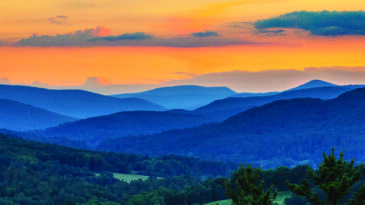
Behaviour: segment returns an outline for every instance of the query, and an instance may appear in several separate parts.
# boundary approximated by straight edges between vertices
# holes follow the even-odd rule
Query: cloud
[[[308,68],[304,70],[271,70],[255,72],[245,71],[241,71],[221,72],[198,75],[181,80],[174,80],[164,84],[169,86],[187,84],[193,84],[205,86],[227,86],[239,92],[256,92],[279,91],[288,89],[314,79],[319,79],[337,84],[365,84],[365,66],[363,67],[318,67]]]
[[[219,36],[215,38],[182,37],[174,38],[160,38],[143,32],[131,33],[127,33],[115,36],[111,35],[111,31],[103,27],[98,27],[92,29],[80,30],[73,33],[59,34],[55,36],[51,36],[45,35],[41,36],[34,34],[15,43],[18,46],[37,46],[41,47],[54,46],[151,46],[174,47],[180,47],[184,48],[195,47],[213,47],[235,45],[258,45],[262,43],[246,41],[240,39],[226,38]],[[214,35],[211,33],[200,34],[202,36]]]
[[[85,81],[83,85],[87,87],[95,87],[99,86],[110,85],[111,83],[110,81],[104,78],[100,77],[88,77],[86,81]]]
[[[365,11],[324,11],[318,12],[300,11],[289,13],[280,16],[262,20],[256,21],[254,25],[255,25],[256,29],[263,30],[273,28],[291,28],[302,29],[308,31],[313,35],[322,36],[330,36],[353,35],[365,35]]]
[[[223,38],[213,39],[207,38],[185,37],[182,37],[178,38],[155,38],[147,40],[141,41],[122,41],[110,43],[109,44],[105,42],[99,45],[120,46],[150,46],[173,47],[188,48],[197,47],[214,47],[234,45],[250,45],[259,44],[259,43],[247,41],[243,41],[239,39],[229,39]]]
[[[43,35],[40,36],[36,34],[34,34],[28,38],[24,38],[19,41],[15,43],[15,45],[20,46],[81,46],[85,45],[85,46],[89,44],[89,39],[93,38],[106,36],[111,34],[110,30],[100,26],[99,27],[90,29],[80,30],[77,31],[73,33],[59,34],[55,36]]]
[[[215,37],[220,36],[217,32],[211,31],[207,31],[203,32],[199,32],[190,34],[194,37]]]
[[[101,37],[90,39],[90,41],[117,41],[134,40],[146,40],[154,38],[154,36],[149,34],[147,34],[143,32],[138,32],[136,33],[128,33],[118,36],[109,36]]]
[[[285,30],[283,29],[261,29],[257,30],[259,34],[263,34],[267,36],[272,36],[283,35],[285,34]]]
[[[0,84],[11,84],[12,82],[7,78],[0,78]]]
[[[35,86],[53,89],[81,89],[104,94],[114,94],[143,91],[160,87],[182,85],[220,86],[224,86],[229,87],[238,92],[265,92],[286,90],[297,86],[314,79],[319,79],[340,85],[353,84],[360,84],[365,85],[365,66],[361,67],[313,67],[302,70],[271,70],[255,72],[247,71],[237,71],[210,73],[198,75],[193,73],[176,72],[176,74],[186,75],[186,79],[165,81],[157,84],[119,84],[110,82],[109,80],[102,77],[88,77],[84,83],[80,85],[72,85],[58,86],[50,85],[45,83],[37,82],[30,84],[31,86]],[[6,78],[0,78],[0,84],[22,84],[20,83],[12,82]]]
[[[68,22],[69,18],[68,16],[60,15],[59,16],[48,18],[47,21],[52,24],[63,25],[72,25]]]

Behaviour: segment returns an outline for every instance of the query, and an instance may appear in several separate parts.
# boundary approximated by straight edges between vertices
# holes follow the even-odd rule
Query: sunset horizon
[[[291,0],[261,0],[211,1],[159,2],[105,1],[96,0],[90,1],[67,2],[59,0],[53,1],[35,1],[24,3],[19,0],[9,2],[0,2],[3,17],[0,21],[0,39],[1,83],[29,85],[48,87],[77,87],[93,90],[83,84],[89,80],[97,78],[100,85],[99,91],[107,94],[140,91],[158,87],[188,84],[207,86],[227,86],[239,92],[258,92],[282,90],[315,78],[339,84],[365,84],[365,78],[355,77],[365,75],[365,64],[363,50],[365,46],[365,32],[363,28],[365,20],[365,3],[355,0],[345,3],[341,1],[322,2]],[[256,90],[245,85],[249,83],[254,84],[258,81],[249,81],[245,84],[233,83],[226,79],[227,73],[254,75],[260,72],[267,81],[266,72],[278,73],[292,70],[300,72],[306,77],[288,75],[285,86],[277,84],[261,84]],[[119,90],[109,90],[104,85],[119,85]],[[209,82],[203,78],[214,74],[217,80]],[[338,76],[339,72],[343,73],[351,78]],[[320,71],[308,72],[313,69]]]

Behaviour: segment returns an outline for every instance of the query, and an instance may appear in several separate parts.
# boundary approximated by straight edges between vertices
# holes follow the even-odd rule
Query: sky
[[[52,88],[70,88],[85,89],[106,94],[140,91],[157,87],[187,84],[194,84],[206,86],[227,86],[239,92],[261,92],[283,90],[313,79],[320,79],[339,84],[365,84],[365,2],[361,0],[224,0],[202,0],[196,1],[154,0],[13,0],[0,2],[0,83],[9,84],[20,84]]]

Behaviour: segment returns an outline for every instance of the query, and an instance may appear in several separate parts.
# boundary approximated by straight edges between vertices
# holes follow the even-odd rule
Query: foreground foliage
[[[304,197],[313,204],[318,205],[330,205],[345,204],[346,200],[345,197],[353,190],[353,185],[361,179],[361,172],[364,167],[364,163],[357,167],[354,166],[355,162],[353,159],[349,162],[348,162],[343,159],[345,153],[341,152],[339,159],[336,158],[334,148],[332,148],[331,154],[327,155],[324,152],[323,156],[324,160],[319,167],[318,173],[311,171],[309,173],[310,178],[314,181],[316,186],[325,194],[325,199],[321,199],[318,193],[314,193],[308,180],[304,179],[303,180],[301,185],[292,184],[287,181],[288,188],[294,193],[300,196]],[[350,204],[364,204],[364,197],[365,185],[356,192],[354,198],[350,200]]]
[[[228,168],[224,170],[227,163],[209,162],[184,157],[170,156],[155,158],[143,156],[102,152],[94,152],[29,141],[17,138],[0,135],[0,204],[22,204],[26,205],[41,204],[51,205],[56,204],[65,204],[128,205],[134,205],[138,204],[145,205],[199,205],[226,199],[225,190],[225,179],[213,174],[225,173],[230,172]],[[307,165],[302,165],[290,169],[286,167],[279,167],[275,169],[265,170],[251,168],[251,174],[245,173],[251,184],[259,187],[254,189],[256,195],[266,196],[272,184],[279,191],[287,191],[285,180],[298,184],[305,178],[309,181],[311,189],[323,197],[315,188],[315,184],[310,181],[308,171],[314,172],[312,168]],[[364,181],[356,183],[346,199],[351,198],[348,205],[364,205],[365,187],[361,187]],[[115,173],[150,175],[146,181],[139,180],[128,183],[118,180],[114,176],[123,176]],[[231,178],[232,192],[235,188],[236,178],[245,178],[236,177],[234,173]],[[286,200],[287,205],[298,205],[297,197],[292,200]],[[208,175],[215,178],[203,181]],[[237,169],[236,174],[242,173],[242,169]],[[302,205],[307,201],[300,198]]]
[[[260,179],[261,167],[254,168],[250,165],[245,166],[241,165],[241,167],[237,170],[235,172],[233,176],[234,179],[227,180],[225,184],[226,195],[233,200],[233,205],[271,205],[274,201],[277,196],[277,190],[272,192],[272,187],[268,190],[264,192],[264,181]],[[231,187],[233,182],[233,188]]]

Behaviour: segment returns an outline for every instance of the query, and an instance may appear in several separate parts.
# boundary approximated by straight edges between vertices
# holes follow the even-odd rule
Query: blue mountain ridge
[[[120,99],[112,97],[81,90],[54,90],[27,86],[7,85],[0,85],[0,98],[12,100],[29,105],[30,105],[64,115],[76,118],[84,118],[110,114],[117,112],[138,110],[157,111],[166,110],[163,107],[145,100],[133,98]]]

